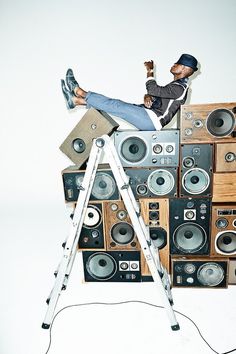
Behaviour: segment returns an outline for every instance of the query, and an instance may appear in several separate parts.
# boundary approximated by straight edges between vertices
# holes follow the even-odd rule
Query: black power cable
[[[147,302],[139,300],[127,300],[127,301],[112,303],[93,302],[89,303],[75,304],[66,306],[58,311],[54,317],[51,324],[49,332],[49,344],[47,350],[45,354],[48,354],[49,351],[51,346],[52,340],[52,327],[55,320],[58,315],[63,311],[69,308],[75,307],[97,305],[121,305],[131,303],[136,303],[143,304],[157,308],[164,309],[164,307]],[[236,351],[236,348],[226,352],[222,353],[220,353],[213,349],[203,336],[199,328],[196,324],[191,318],[184,314],[176,310],[172,310],[176,313],[186,318],[187,319],[194,325],[202,339],[206,344],[214,353],[219,354],[228,354],[233,352]]]

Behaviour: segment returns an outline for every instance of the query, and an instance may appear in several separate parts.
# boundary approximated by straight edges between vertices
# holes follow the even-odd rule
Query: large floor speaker
[[[211,239],[211,255],[214,256],[232,257],[236,257],[236,204],[216,204],[212,206],[212,216]]]
[[[119,192],[111,169],[103,167],[99,167],[96,172],[96,176],[95,177],[93,186],[90,197],[90,200],[115,200],[119,199]],[[79,194],[80,187],[81,187],[85,172],[85,170],[80,170],[75,166],[70,166],[63,170],[62,173],[63,182],[65,199],[66,202],[73,202],[77,201]]]
[[[87,207],[83,225],[80,236],[79,240],[78,249],[105,249],[104,225],[103,214],[104,211],[102,202],[98,203],[89,203]]]
[[[145,223],[145,225],[149,226],[149,231],[150,237],[155,245],[159,250],[160,260],[162,264],[167,270],[169,273],[169,265],[170,267],[169,256],[169,199],[144,199],[140,200],[141,214]],[[152,280],[152,278],[143,253],[141,255],[142,270],[142,274],[143,280]]]
[[[82,166],[89,156],[93,141],[93,139],[97,138],[105,134],[111,135],[115,129],[119,126],[107,113],[90,108],[92,109],[89,109],[60,146],[60,150],[71,159],[71,160],[78,168]]]
[[[215,172],[236,172],[236,141],[233,143],[219,143],[215,144]]]
[[[211,196],[212,192],[212,181],[213,159],[213,144],[181,144],[180,151],[180,159],[181,163],[180,174],[180,197],[187,196]]]
[[[203,104],[187,105],[183,105],[181,109],[181,120],[180,139],[181,143],[197,143],[202,142],[209,143],[218,141],[225,142],[235,142],[235,137],[236,129],[235,125],[236,103],[234,102],[232,103],[223,103]]]
[[[179,160],[179,131],[174,129],[169,130],[153,131],[131,131],[115,132],[114,137],[115,146],[119,155],[121,162],[124,167],[135,167],[139,166],[146,167],[159,166],[163,167],[178,166]]]
[[[213,202],[236,202],[236,173],[230,172],[232,173],[213,173],[213,199],[212,197]]]
[[[171,197],[177,197],[177,168],[171,167],[173,168],[124,168],[125,172],[130,179],[129,180],[130,185],[136,199],[144,198]]]
[[[172,258],[172,285],[175,287],[180,287],[217,288],[226,288],[228,285],[228,260],[205,258],[197,259],[199,258],[191,258],[187,259],[179,258]]]
[[[228,283],[231,285],[236,285],[236,259],[230,259],[229,262],[229,268]]]
[[[123,201],[119,200],[119,201],[108,202],[104,202],[104,214],[106,242],[106,246],[108,250],[139,250],[140,246],[129,216]]]
[[[140,259],[140,252],[136,251],[121,251],[101,252],[97,252],[83,251],[84,276],[86,282],[141,282]]]
[[[190,199],[186,198],[184,199],[170,199],[169,202],[170,206],[169,210],[170,214],[169,216],[170,238],[170,253],[173,255],[208,255],[210,250],[210,236],[209,238],[210,226],[211,202],[210,198],[192,198]]]

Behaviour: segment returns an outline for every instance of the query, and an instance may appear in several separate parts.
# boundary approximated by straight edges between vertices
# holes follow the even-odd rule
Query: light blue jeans
[[[156,130],[149,116],[144,107],[137,105],[125,102],[117,99],[113,99],[100,94],[89,91],[85,98],[87,105],[87,109],[92,107],[96,109],[101,110],[108,113],[121,118],[125,120],[133,125],[140,130],[145,131],[151,131]]]

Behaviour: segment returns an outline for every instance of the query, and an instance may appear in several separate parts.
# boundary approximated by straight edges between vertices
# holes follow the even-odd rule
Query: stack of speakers
[[[140,208],[145,224],[149,226],[150,237],[158,248],[161,261],[171,275],[173,287],[198,287],[225,288],[229,284],[236,284],[236,132],[235,123],[236,103],[224,103],[220,104],[184,105],[181,111],[181,123],[179,129],[166,129],[159,131],[116,131],[117,125],[106,113],[90,109],[60,147],[63,152],[75,163],[62,171],[65,198],[65,202],[75,206],[86,167],[85,162],[89,155],[92,139],[105,134],[112,135],[120,160],[129,179],[132,190]],[[114,177],[109,165],[99,165],[96,175],[78,246],[83,255],[85,281],[128,282],[153,281],[148,268],[132,224],[116,185]]]

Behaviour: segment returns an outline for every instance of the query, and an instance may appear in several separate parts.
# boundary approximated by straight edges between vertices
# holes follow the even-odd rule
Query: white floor
[[[2,272],[2,284],[0,296],[1,318],[0,329],[1,337],[0,352],[6,354],[46,354],[49,343],[49,330],[44,330],[40,328],[47,308],[45,301],[54,283],[53,273],[57,266],[62,255],[61,244],[67,236],[70,222],[67,211],[64,207],[49,205],[40,208],[34,207],[29,208],[25,207],[17,211],[13,204],[12,210],[1,210],[1,218],[2,252],[1,256]],[[164,310],[138,303],[131,303],[115,306],[96,305],[71,307],[61,312],[56,318],[52,328],[52,341],[49,354],[80,353],[93,353],[102,354],[111,353],[116,354],[133,352],[137,354],[145,353],[152,354],[160,353],[165,354],[176,353],[207,354],[213,352],[200,337],[197,330],[189,320],[177,314],[181,330],[176,332],[171,331],[168,319]],[[205,338],[217,352],[221,353],[236,347],[235,334],[236,312],[235,298],[236,294],[236,287],[231,286],[227,289],[221,290],[212,289],[208,290],[173,289],[175,309],[182,312],[194,320]],[[83,284],[83,271],[79,254],[75,262],[67,290],[61,294],[56,312],[65,306],[91,302],[105,302],[109,303],[130,300],[140,300],[162,305],[158,291],[152,283],[133,284],[101,283]]]

